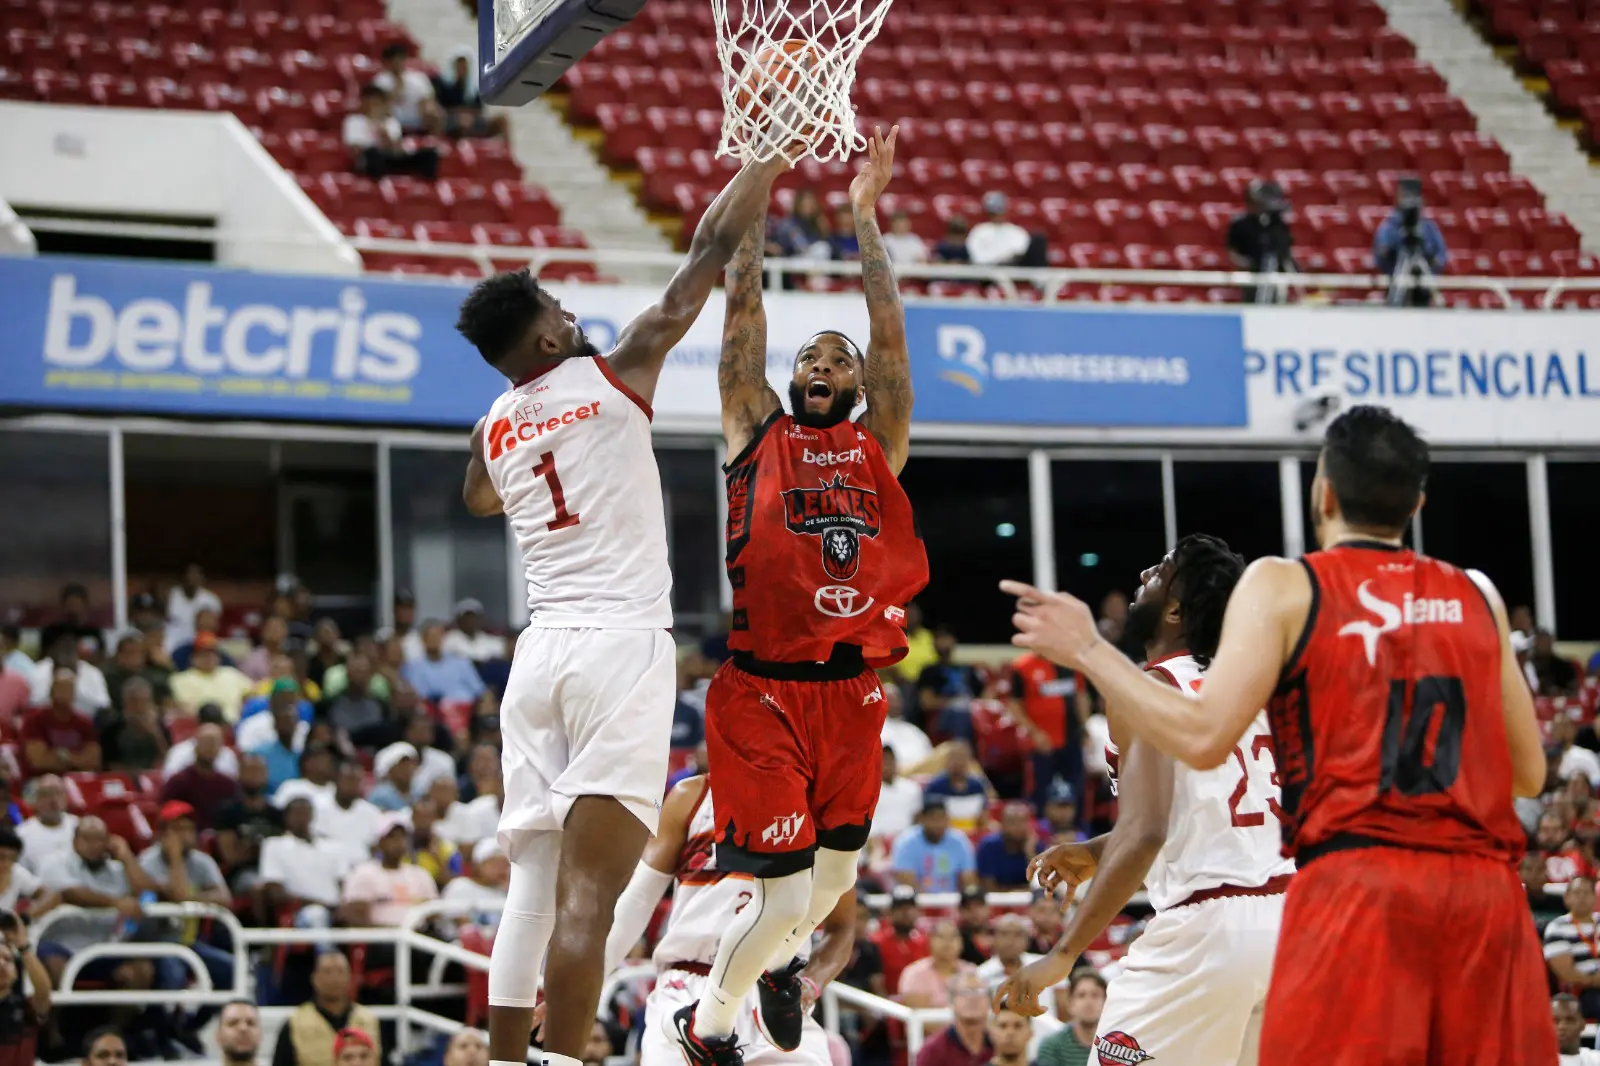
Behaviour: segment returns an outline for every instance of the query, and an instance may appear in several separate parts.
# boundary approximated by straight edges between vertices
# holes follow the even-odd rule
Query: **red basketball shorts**
[[[880,790],[885,703],[879,680],[871,670],[840,680],[784,680],[756,675],[728,661],[718,670],[709,688],[706,703],[706,744],[719,834],[716,855],[718,869],[772,878],[809,868],[816,847],[854,852],[864,846]]]
[[[1366,846],[1323,854],[1298,872],[1289,888],[1262,1028],[1259,1066],[1552,1066],[1558,1059],[1543,958],[1521,885],[1509,864],[1486,857]]]

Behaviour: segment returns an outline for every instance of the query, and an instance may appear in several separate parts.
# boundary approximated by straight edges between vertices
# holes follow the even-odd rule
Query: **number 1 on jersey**
[[[549,530],[553,531],[580,524],[580,517],[578,513],[568,511],[564,492],[556,470],[553,452],[543,452],[539,461],[533,468],[534,476],[546,479],[550,488],[554,505],[555,518],[546,524]]]

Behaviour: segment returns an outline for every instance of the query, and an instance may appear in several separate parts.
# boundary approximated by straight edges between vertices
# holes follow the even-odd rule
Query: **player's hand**
[[[1079,885],[1092,878],[1097,868],[1097,859],[1088,847],[1081,843],[1062,843],[1050,847],[1031,861],[1027,869],[1027,878],[1031,881],[1036,879],[1040,887],[1053,894],[1064,885],[1070,893],[1075,892]]]
[[[994,1011],[1007,1010],[1029,1017],[1036,1017],[1045,1013],[1046,1009],[1039,1001],[1040,994],[1067,978],[1071,972],[1073,960],[1052,951],[1020,969],[1016,974],[1004,980],[995,991],[992,1003]]]
[[[1079,668],[1083,658],[1102,639],[1088,605],[1066,593],[1047,593],[1023,582],[1003,579],[1000,583],[1001,592],[1018,597],[1017,607],[1012,620],[1017,631],[1010,641],[1016,646],[1030,649],[1059,665]]]
[[[850,197],[852,205],[858,212],[874,208],[879,197],[892,179],[894,156],[899,129],[899,125],[892,125],[886,139],[880,127],[875,128],[873,134],[868,141],[868,159],[850,186]]]

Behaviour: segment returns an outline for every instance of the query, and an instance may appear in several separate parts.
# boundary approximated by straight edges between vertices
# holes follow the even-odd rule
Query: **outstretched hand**
[[[886,138],[880,126],[876,128],[868,141],[868,159],[850,186],[850,197],[852,205],[858,209],[872,208],[893,177],[894,155],[900,126],[892,126]]]
[[[1016,646],[1031,649],[1057,665],[1080,668],[1083,658],[1101,639],[1088,605],[1067,593],[1045,592],[1023,582],[1004,579],[1000,584],[1001,591],[1019,598],[1012,621],[1017,631],[1010,641]]]

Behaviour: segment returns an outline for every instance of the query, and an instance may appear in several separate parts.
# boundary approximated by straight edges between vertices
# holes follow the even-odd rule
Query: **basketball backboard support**
[[[565,71],[611,33],[627,24],[642,9],[646,0],[478,0],[480,92],[484,102],[505,106],[517,106],[528,103],[552,87]]]

